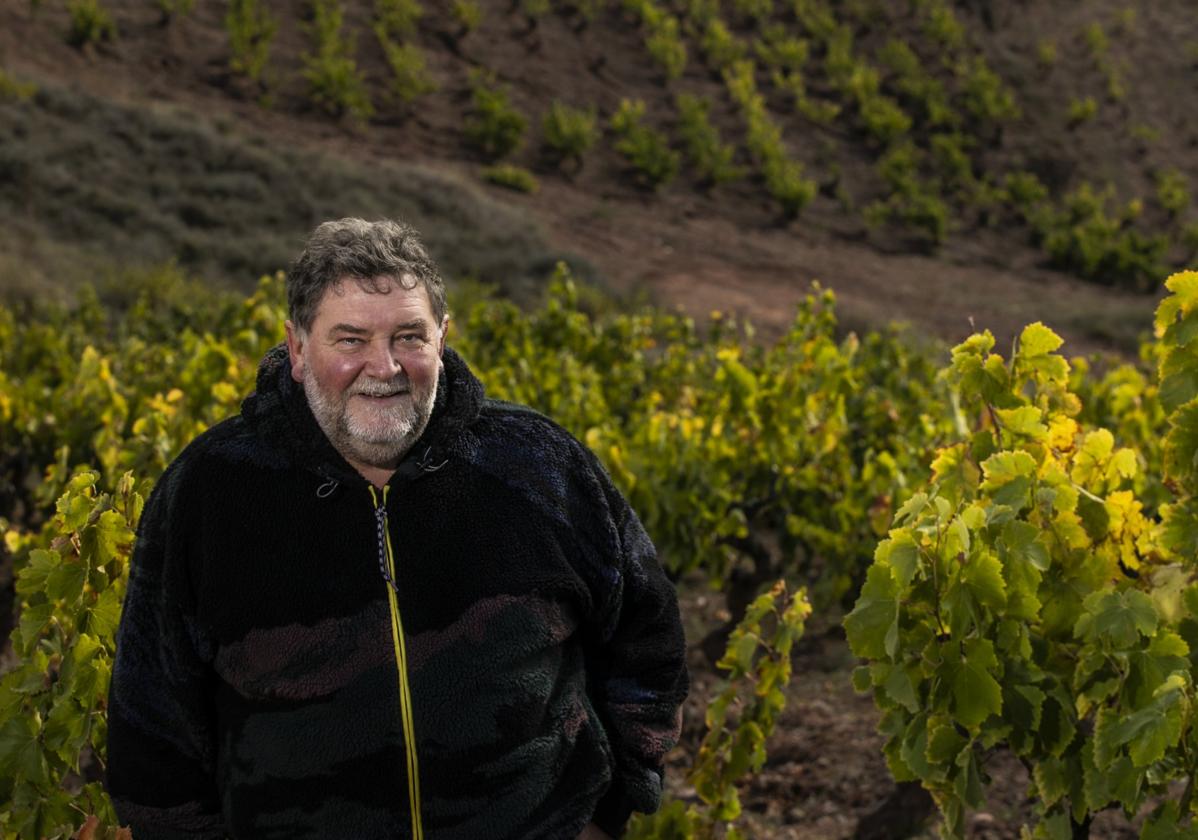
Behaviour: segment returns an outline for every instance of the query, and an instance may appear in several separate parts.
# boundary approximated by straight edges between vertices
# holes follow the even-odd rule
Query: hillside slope
[[[1045,319],[1079,347],[1128,346],[1147,326],[1154,297],[1114,289],[1144,284],[1145,267],[1184,264],[1192,218],[1187,185],[1198,173],[1193,152],[1194,54],[1198,25],[1180,0],[1138,9],[1112,2],[1023,4],[945,3],[689,2],[656,5],[679,21],[688,59],[681,73],[670,73],[649,53],[648,3],[480,3],[481,21],[469,31],[451,4],[429,4],[405,42],[421,49],[434,90],[404,106],[386,97],[392,74],[371,25],[379,4],[344,2],[345,26],[375,114],[364,120],[315,105],[303,73],[313,44],[310,1],[266,3],[278,25],[262,82],[231,73],[223,4],[204,3],[169,21],[151,0],[103,0],[115,23],[116,37],[77,48],[66,42],[71,27],[67,4],[45,1],[0,7],[0,68],[40,88],[37,97],[4,103],[0,151],[1,280],[8,288],[88,275],[79,267],[176,258],[189,270],[242,283],[285,260],[314,220],[343,212],[413,216],[451,272],[519,286],[566,254],[618,292],[650,297],[704,315],[715,307],[743,312],[769,331],[789,322],[793,303],[814,279],[838,291],[842,320],[857,327],[899,318],[949,340],[986,326],[1005,336],[1028,320]],[[640,182],[608,121],[626,98],[645,102],[647,121],[684,152],[675,97],[682,92],[705,100],[713,127],[733,150],[743,177],[711,187],[686,155],[678,177],[651,190]],[[696,21],[715,8],[744,55],[757,55],[756,89],[783,141],[785,160],[815,191],[796,213],[779,204],[760,151]],[[490,156],[468,138],[475,89],[502,89],[529,124],[517,149],[501,157],[536,174],[540,190],[527,195],[484,184],[477,175]],[[541,119],[554,101],[597,110],[603,135],[577,166],[555,164],[542,147]],[[893,40],[907,43],[947,98],[949,116],[929,116],[895,64]],[[1088,250],[1130,233],[1169,236],[1150,255],[1132,239],[1130,269],[1113,271],[1109,260],[1087,267]],[[1004,177],[1032,173],[1048,195],[1030,211],[1013,210]],[[1083,182],[1111,196],[1077,224],[1063,217]],[[880,128],[866,105],[895,102],[911,124],[901,132]],[[789,100],[801,75],[810,102],[842,109],[835,119],[800,109]],[[1187,200],[1170,210],[1159,200],[1161,173],[1171,173]],[[950,179],[940,159],[947,142],[965,151],[967,166]],[[981,94],[1012,97],[1018,112],[978,111]],[[800,40],[805,55],[783,80],[775,70]],[[842,86],[835,61],[847,37],[852,66]],[[1069,242],[1051,254],[1043,241],[1051,223]],[[979,66],[1003,81],[983,91]],[[915,161],[900,178],[893,175],[903,157]],[[835,28],[819,34],[821,8]]]

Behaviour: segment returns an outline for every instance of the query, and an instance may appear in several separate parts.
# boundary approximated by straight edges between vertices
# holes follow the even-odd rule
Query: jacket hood
[[[344,482],[366,481],[338,452],[321,429],[310,409],[303,387],[292,378],[289,355],[285,343],[269,350],[259,365],[255,390],[242,402],[241,417],[260,439],[288,455],[299,465],[329,480]],[[442,356],[443,366],[439,376],[432,414],[426,429],[404,457],[393,479],[410,479],[439,468],[447,460],[453,441],[477,419],[484,397],[483,387],[460,356],[451,347],[446,347]]]

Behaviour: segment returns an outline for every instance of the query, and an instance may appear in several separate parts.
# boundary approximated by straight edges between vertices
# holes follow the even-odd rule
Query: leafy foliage
[[[452,0],[450,7],[451,16],[460,28],[459,36],[467,34],[475,30],[481,25],[483,17],[483,10],[476,0]]]
[[[869,662],[854,675],[859,688],[872,691],[881,711],[887,761],[895,778],[921,781],[942,808],[947,836],[963,837],[965,811],[983,805],[987,759],[998,746],[1011,750],[1030,769],[1040,823],[1029,837],[1078,837],[1095,813],[1116,805],[1132,816],[1152,796],[1169,796],[1169,782],[1194,776],[1193,675],[1192,645],[1198,640],[1198,593],[1191,561],[1198,543],[1192,504],[1198,437],[1188,429],[1198,394],[1193,361],[1198,274],[1189,271],[1169,278],[1170,297],[1158,309],[1161,408],[1169,414],[1163,461],[1164,482],[1179,495],[1152,520],[1159,483],[1140,481],[1143,459],[1103,427],[1089,425],[1075,387],[1081,380],[1058,352],[1062,340],[1040,323],[1026,327],[1009,362],[992,352],[994,341],[988,333],[973,336],[955,348],[944,376],[953,386],[962,422],[959,439],[938,451],[928,483],[914,488],[877,550],[865,585],[845,624],[852,650]],[[1120,433],[1137,440],[1159,431],[1160,415],[1140,415],[1145,384],[1120,372],[1097,390],[1121,424]],[[1188,836],[1192,802],[1188,787],[1180,800],[1158,806],[1141,837]]]
[[[389,89],[395,101],[404,105],[409,105],[419,98],[435,91],[437,87],[428,71],[424,53],[418,45],[394,41],[389,33],[393,29],[380,23],[375,26],[375,33],[391,72],[389,83]]]
[[[25,101],[31,98],[37,91],[36,85],[26,82],[22,82],[15,78],[0,67],[0,102],[7,100]]]
[[[679,117],[679,130],[688,160],[705,184],[715,186],[743,177],[743,168],[735,164],[736,148],[723,142],[717,129],[708,118],[710,101],[688,94],[680,94],[675,101]]]
[[[415,34],[419,21],[425,12],[417,0],[375,0],[374,8],[376,25],[390,38],[400,40],[410,37]]]
[[[815,198],[819,189],[814,182],[804,178],[802,165],[788,155],[780,130],[770,115],[764,99],[756,87],[754,64],[748,60],[736,62],[724,71],[724,80],[730,94],[740,107],[747,126],[747,143],[750,151],[759,164],[768,191],[778,202],[787,217],[794,217]]]
[[[1107,206],[1112,197],[1112,190],[1096,191],[1089,183],[1083,182],[1078,189],[1065,196],[1063,208],[1056,210],[1045,204],[1033,212],[1031,221],[1036,234],[1055,265],[1096,281],[1112,285],[1122,285],[1147,290],[1163,272],[1163,260],[1168,247],[1168,239],[1164,234],[1144,234],[1134,225],[1143,208],[1139,199],[1128,202],[1117,215],[1108,215]]]
[[[67,5],[70,18],[70,26],[67,36],[68,43],[75,47],[82,48],[101,42],[113,40],[117,34],[117,28],[108,10],[97,0],[70,0]]]
[[[230,0],[224,21],[229,40],[230,52],[230,67],[233,71],[254,81],[260,80],[269,58],[270,47],[277,30],[277,21],[266,9],[259,0]]]
[[[1168,213],[1171,218],[1177,218],[1186,210],[1190,203],[1190,196],[1187,182],[1183,174],[1175,169],[1166,169],[1157,173],[1156,177],[1157,185],[1156,198],[1159,205]]]
[[[510,164],[499,164],[484,169],[481,174],[483,179],[491,183],[524,193],[535,193],[539,188],[539,183],[534,175],[526,169]]]
[[[158,6],[166,19],[170,20],[187,15],[194,9],[195,4],[195,0],[156,0]]]
[[[486,73],[477,72],[471,77],[472,99],[472,112],[465,129],[467,140],[487,158],[493,160],[503,157],[515,151],[520,144],[527,125],[526,119],[510,102],[508,92]]]
[[[304,56],[304,77],[308,85],[309,95],[316,104],[334,116],[348,115],[357,119],[368,119],[374,112],[363,77],[353,56],[355,49],[354,39],[343,34],[343,10],[340,0],[312,0],[311,6],[313,18],[309,28],[314,41],[314,51]]]
[[[56,514],[35,538],[8,532],[5,543],[19,564],[15,590],[20,601],[20,623],[12,638],[18,666],[6,672],[0,682],[0,793],[11,806],[0,818],[6,835],[24,838],[72,837],[79,812],[96,815],[109,824],[116,821],[109,801],[99,781],[82,781],[81,775],[96,778],[91,766],[104,764],[106,729],[104,707],[115,647],[115,637],[135,526],[145,498],[128,472],[118,481],[113,494],[98,491],[99,474],[83,471],[72,477],[56,504]]]
[[[750,773],[760,771],[766,758],[765,743],[774,729],[786,701],[784,691],[791,678],[791,649],[801,636],[811,608],[801,590],[791,596],[781,580],[768,592],[761,595],[752,603],[730,637],[727,650],[716,667],[727,672],[727,678],[705,713],[707,730],[688,780],[695,786],[702,808],[676,801],[665,803],[656,815],[635,817],[626,836],[632,840],[648,840],[652,838],[744,838],[744,834],[734,825],[742,810],[736,784]]]
[[[649,187],[657,188],[673,180],[679,170],[680,156],[670,146],[667,138],[663,133],[644,124],[645,104],[642,100],[623,100],[609,123],[617,136],[616,150],[631,163],[638,178]]]
[[[600,133],[597,114],[594,108],[581,109],[574,108],[554,100],[542,121],[542,136],[546,148],[554,159],[560,164],[570,161],[580,168],[583,157],[599,138]]]

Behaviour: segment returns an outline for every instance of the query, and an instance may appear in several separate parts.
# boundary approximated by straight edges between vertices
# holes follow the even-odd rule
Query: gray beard
[[[384,469],[394,468],[407,453],[425,430],[431,416],[436,393],[435,386],[422,395],[412,391],[410,405],[395,414],[388,429],[380,430],[366,429],[348,413],[348,396],[341,402],[329,399],[311,376],[305,376],[303,382],[304,390],[311,410],[320,428],[335,448],[346,460]]]

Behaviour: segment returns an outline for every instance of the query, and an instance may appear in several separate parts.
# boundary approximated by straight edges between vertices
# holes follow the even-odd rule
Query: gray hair
[[[303,331],[309,330],[315,318],[318,306],[328,288],[337,286],[344,279],[353,279],[366,291],[385,292],[392,280],[407,290],[421,285],[426,289],[436,323],[440,324],[448,310],[443,280],[415,230],[404,223],[388,220],[369,222],[359,218],[344,218],[320,224],[309,237],[302,253],[292,266],[287,278],[288,317]]]

